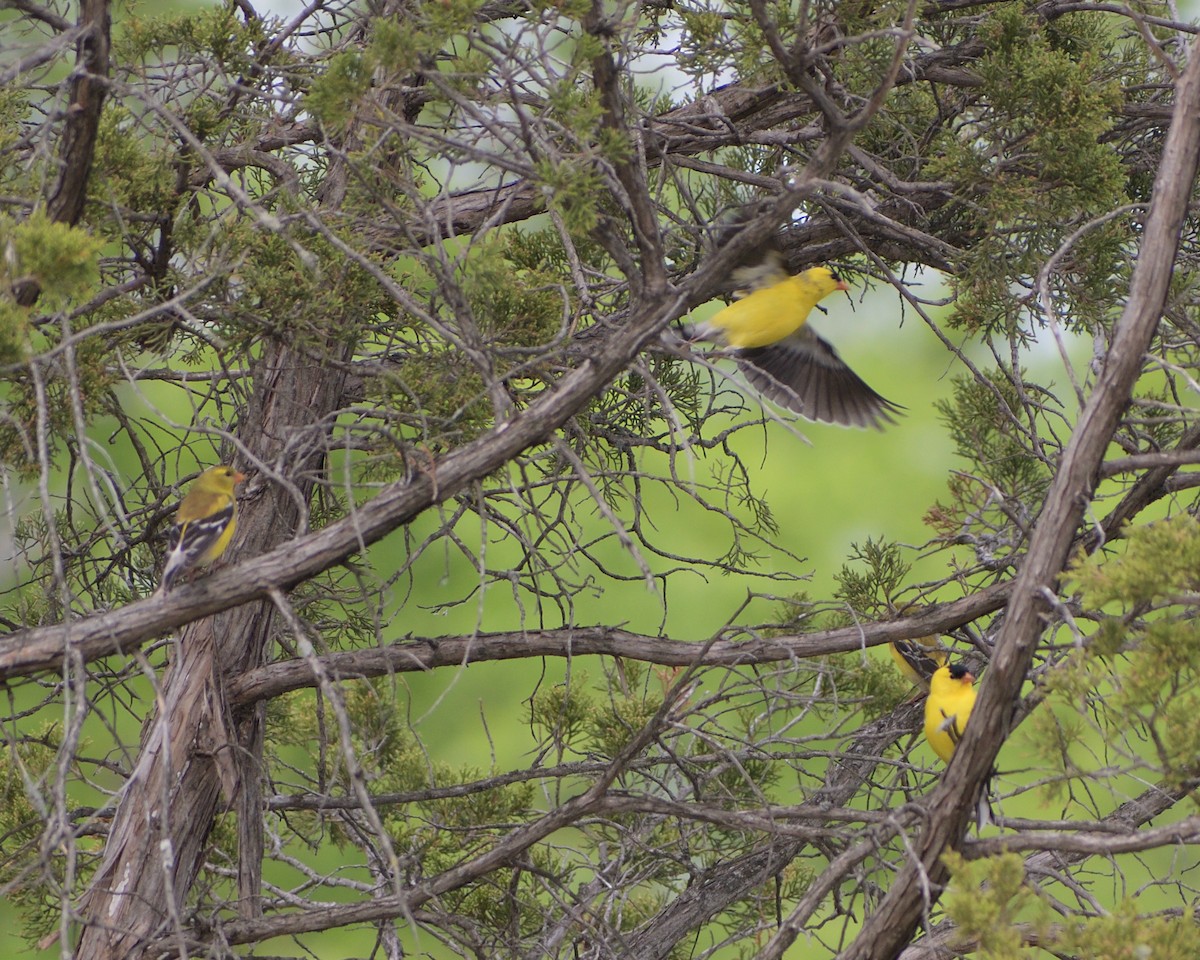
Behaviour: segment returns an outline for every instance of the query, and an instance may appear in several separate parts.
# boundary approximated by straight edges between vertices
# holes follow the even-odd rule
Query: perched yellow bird
[[[973,685],[975,677],[963,663],[941,666],[934,672],[930,682],[930,693],[926,700],[924,711],[924,733],[929,744],[943,761],[949,762],[964,731],[976,699],[976,692]]]
[[[171,547],[166,559],[160,590],[167,594],[178,575],[189,568],[211,564],[225,552],[234,536],[237,520],[236,485],[247,478],[230,466],[221,465],[207,469],[193,482],[178,509],[171,535]]]
[[[779,251],[770,251],[764,263],[735,271],[733,279],[750,290],[690,333],[692,338],[720,342],[735,349],[735,358],[751,385],[765,397],[809,419],[849,426],[880,428],[902,409],[875,392],[843,362],[833,347],[805,323],[820,300],[835,292],[849,289],[844,280],[827,267],[813,267],[793,276],[786,273]]]
[[[927,688],[935,669],[947,665],[948,655],[946,651],[939,649],[937,637],[932,636],[897,641],[888,645],[891,655],[903,676],[915,685]]]
[[[924,734],[931,747],[944,762],[949,762],[964,732],[976,700],[975,677],[963,663],[940,666],[933,674],[924,710]],[[989,799],[990,779],[982,787],[976,803],[976,825],[980,829],[994,821]]]

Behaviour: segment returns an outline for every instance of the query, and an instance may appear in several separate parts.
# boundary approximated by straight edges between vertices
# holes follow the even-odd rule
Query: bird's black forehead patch
[[[953,679],[960,680],[964,678],[969,672],[968,668],[965,663],[954,663],[949,667],[950,675]]]

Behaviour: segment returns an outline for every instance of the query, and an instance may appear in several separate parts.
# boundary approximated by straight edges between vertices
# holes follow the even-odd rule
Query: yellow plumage
[[[758,265],[738,268],[730,279],[749,290],[745,295],[718,312],[704,324],[691,331],[690,338],[720,342],[735,350],[735,359],[751,386],[766,398],[809,419],[850,426],[882,428],[900,408],[875,392],[842,361],[834,348],[807,325],[808,317],[820,300],[835,292],[849,289],[845,281],[827,267],[813,267],[791,277],[782,267],[782,257],[775,253]]]
[[[930,693],[926,700],[924,711],[924,733],[931,747],[943,761],[949,762],[964,731],[976,699],[973,674],[962,664],[938,667],[930,682]]]
[[[177,511],[171,535],[171,548],[167,556],[160,588],[163,593],[168,592],[177,577],[188,568],[210,565],[221,556],[229,546],[236,531],[237,519],[236,485],[246,478],[232,467],[223,465],[205,470],[192,484]]]
[[[721,310],[708,321],[708,327],[721,331],[721,339],[730,346],[740,348],[764,347],[782,340],[798,331],[818,302],[835,291],[848,289],[847,284],[828,268],[815,267],[794,276],[785,275],[768,286],[759,288]]]

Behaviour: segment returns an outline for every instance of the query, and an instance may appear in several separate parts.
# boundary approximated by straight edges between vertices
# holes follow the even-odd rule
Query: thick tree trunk
[[[90,960],[125,960],[141,956],[147,940],[173,934],[185,936],[184,901],[203,863],[207,838],[225,798],[236,798],[239,811],[241,913],[256,915],[261,866],[261,710],[234,719],[226,703],[225,680],[265,661],[272,635],[273,607],[256,602],[189,625],[181,634],[152,717],[144,727],[138,762],[126,786],[111,829],[104,860],[83,905],[84,926],[77,954]],[[302,518],[299,502],[307,503],[324,457],[328,415],[338,407],[344,377],[306,352],[269,342],[255,370],[253,397],[238,434],[253,455],[296,484],[291,491],[259,475],[251,480],[241,503],[237,552],[242,556],[258,554],[295,535]]]
[[[136,773],[126,787],[111,830],[103,862],[83,903],[84,928],[77,955],[93,960],[137,960],[150,939],[173,935],[184,938],[183,905],[203,864],[206,842],[224,798],[238,810],[238,912],[244,919],[259,917],[263,845],[262,774],[264,710],[258,705],[234,717],[225,694],[227,680],[266,663],[276,611],[268,602],[255,602],[188,625],[180,635],[180,654],[174,659],[152,718],[145,725]],[[349,318],[328,317],[327,363],[311,341],[299,347],[275,340],[266,342],[254,367],[250,401],[237,426],[237,437],[251,455],[251,462],[235,461],[244,470],[262,462],[289,485],[278,484],[262,473],[251,478],[240,500],[237,552],[240,557],[260,555],[303,532],[313,488],[324,467],[332,415],[342,405],[351,346],[344,333],[354,325]],[[343,161],[332,162],[317,197],[323,211],[339,210],[345,198],[349,176]],[[389,0],[375,15],[388,15],[402,9],[407,0]],[[341,156],[353,153],[345,143]]]

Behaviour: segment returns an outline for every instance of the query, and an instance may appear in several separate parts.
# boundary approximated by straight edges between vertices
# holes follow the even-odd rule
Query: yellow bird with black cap
[[[873,390],[841,359],[836,350],[807,324],[809,315],[821,300],[836,292],[849,290],[848,284],[828,266],[815,266],[791,276],[784,268],[782,253],[769,249],[761,263],[735,270],[732,281],[741,286],[743,295],[703,323],[685,331],[690,339],[712,341],[734,349],[734,358],[752,387],[766,398],[811,420],[849,426],[882,428],[902,409]]]

